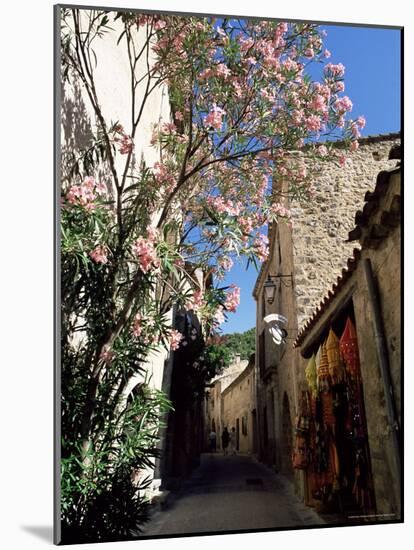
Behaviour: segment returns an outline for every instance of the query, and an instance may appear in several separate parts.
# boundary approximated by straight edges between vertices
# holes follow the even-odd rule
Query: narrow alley
[[[193,533],[207,533],[225,531],[234,531],[283,528],[324,524],[323,520],[311,509],[300,502],[295,495],[289,482],[283,476],[276,474],[249,455],[224,456],[219,453],[207,453],[202,455],[200,465],[180,491],[172,497],[166,507],[155,514],[144,529],[143,536],[174,535]]]

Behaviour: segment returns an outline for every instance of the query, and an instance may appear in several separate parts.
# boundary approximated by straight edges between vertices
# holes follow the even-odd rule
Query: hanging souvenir
[[[352,380],[359,381],[361,377],[360,368],[357,337],[356,331],[352,321],[348,318],[342,335],[339,343],[340,351],[345,363],[347,373]]]
[[[306,438],[305,436],[300,434],[296,434],[295,440],[295,444],[294,449],[292,455],[292,464],[294,469],[306,469],[309,463],[308,456],[308,448]]]
[[[315,398],[317,394],[317,376],[316,363],[315,354],[313,354],[309,360],[305,370],[305,374],[310,390],[312,397]]]
[[[343,363],[340,356],[339,339],[331,328],[329,331],[328,337],[325,343],[328,362],[329,373],[331,378],[332,383],[335,384],[342,382],[344,378],[344,370]]]
[[[296,430],[295,443],[292,455],[292,464],[294,469],[306,469],[309,464],[309,447],[308,443],[310,424],[310,411],[309,396],[307,392],[302,392],[302,394],[299,406],[299,414],[296,423]]]
[[[330,385],[329,365],[328,360],[325,343],[323,343],[320,348],[320,356],[319,367],[317,371],[318,385],[319,388],[322,392],[329,391]]]
[[[319,383],[318,374],[320,366],[321,348],[321,346],[319,346],[315,356],[315,364],[316,368],[317,378],[316,383],[317,381],[317,387],[319,391]]]
[[[321,398],[323,415],[323,421],[325,426],[333,427],[334,430],[336,421],[334,410],[334,401],[332,392],[325,391],[321,394]]]

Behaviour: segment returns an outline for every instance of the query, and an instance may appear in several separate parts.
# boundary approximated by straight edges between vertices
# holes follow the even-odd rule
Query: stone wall
[[[244,370],[248,364],[248,360],[240,360],[240,356],[236,356],[235,360],[225,369],[224,373],[214,378],[208,388],[208,397],[206,400],[204,425],[205,427],[204,441],[206,450],[208,447],[208,437],[213,425],[213,420],[217,435],[217,448],[221,449],[221,434],[225,425],[224,420],[224,414],[222,394],[225,390]]]
[[[292,240],[296,303],[299,329],[310,315],[332,284],[351,255],[355,244],[346,242],[349,232],[354,226],[355,212],[363,206],[365,192],[374,188],[377,176],[380,171],[395,166],[396,160],[388,161],[388,155],[391,147],[400,141],[397,134],[362,139],[358,150],[350,155],[344,167],[340,167],[330,163],[323,164],[320,175],[314,182],[315,196],[309,204],[292,205],[293,218]]]
[[[374,189],[378,172],[396,165],[396,161],[388,161],[389,150],[401,140],[397,134],[362,139],[358,150],[352,154],[345,167],[341,168],[332,164],[326,165],[320,175],[314,182],[316,192],[314,200],[308,204],[293,205],[293,229],[282,223],[274,226],[269,234],[270,244],[270,255],[268,261],[263,264],[253,294],[257,302],[256,336],[257,378],[257,401],[260,441],[260,459],[273,465],[285,475],[292,476],[292,465],[288,451],[294,436],[294,425],[298,407],[298,397],[307,387],[304,371],[305,364],[298,350],[293,345],[298,332],[330,289],[351,256],[356,243],[347,243],[348,234],[355,226],[356,210],[363,209],[365,192]],[[383,304],[389,310],[386,314],[393,331],[388,342],[394,383],[399,385],[399,344],[398,337],[399,325],[390,300]],[[277,347],[268,335],[263,317],[271,313],[280,313],[288,318],[286,343]],[[273,304],[268,304],[264,297],[263,287],[268,274],[274,274],[293,275],[293,286],[278,285]],[[295,472],[294,481],[297,492],[306,499],[302,472]],[[383,281],[384,293],[389,292],[393,300],[399,300],[399,285],[391,291],[392,280],[387,282]],[[265,368],[260,368],[261,361],[265,364]],[[266,443],[263,435],[267,429]]]
[[[253,449],[253,429],[254,431],[252,411],[255,407],[255,399],[254,372],[253,365],[249,365],[245,369],[222,393],[222,417],[223,427],[227,426],[229,432],[234,427],[239,434],[239,451],[243,453],[251,453]],[[245,422],[245,430],[242,429]]]
[[[401,229],[398,225],[374,248],[362,247],[361,257],[352,275],[335,295],[320,317],[305,331],[306,336],[300,347],[303,353],[310,350],[315,343],[319,343],[320,336],[329,326],[331,318],[339,313],[351,295],[358,338],[358,342],[370,454],[377,514],[386,514],[383,519],[399,519],[401,511],[398,465],[398,454],[393,443],[392,432],[385,401],[385,385],[379,365],[376,338],[374,330],[372,309],[363,264],[364,260],[369,258],[377,285],[393,392],[398,420],[401,425],[401,275],[400,271],[401,259]],[[387,187],[387,192],[376,214],[370,218],[370,225],[378,222],[383,212],[388,210],[394,195],[400,195],[400,172],[390,177]],[[307,360],[299,357],[299,377],[302,383]]]

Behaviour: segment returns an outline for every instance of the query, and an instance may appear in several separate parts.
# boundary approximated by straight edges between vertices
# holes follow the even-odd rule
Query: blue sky
[[[354,105],[352,113],[353,118],[363,114],[367,122],[362,136],[400,131],[400,31],[392,29],[322,25],[321,28],[328,31],[324,43],[332,55],[329,61],[333,63],[342,63],[346,66],[345,79],[345,94],[350,97]],[[225,283],[233,283],[241,287],[241,301],[237,312],[228,314],[228,322],[221,326],[223,333],[242,332],[254,326],[256,317],[255,303],[252,297],[252,292],[257,276],[255,269],[251,264],[247,272],[244,265],[236,264],[226,278]]]

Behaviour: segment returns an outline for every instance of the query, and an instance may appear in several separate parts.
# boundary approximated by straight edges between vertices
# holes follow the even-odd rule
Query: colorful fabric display
[[[340,353],[339,340],[338,338],[332,329],[330,329],[328,337],[326,341],[326,350],[328,362],[328,368],[332,383],[335,384],[342,382],[344,378],[344,368],[343,363],[341,360]]]
[[[312,397],[316,397],[318,389],[317,386],[317,370],[316,363],[315,354],[312,355],[308,362],[307,366],[305,370],[305,374],[310,390]]]
[[[327,353],[325,343],[322,343],[320,350],[320,356],[319,367],[317,371],[318,385],[319,389],[324,392],[325,391],[329,391],[330,385],[329,365]]]
[[[352,380],[356,381],[360,381],[361,376],[360,367],[357,336],[355,328],[349,317],[346,322],[345,328],[339,343],[340,351],[345,363],[347,373]]]
[[[320,366],[321,351],[321,347],[320,345],[315,356],[315,361],[317,377],[316,383],[317,381],[317,387],[319,391],[319,383],[318,374]]]

